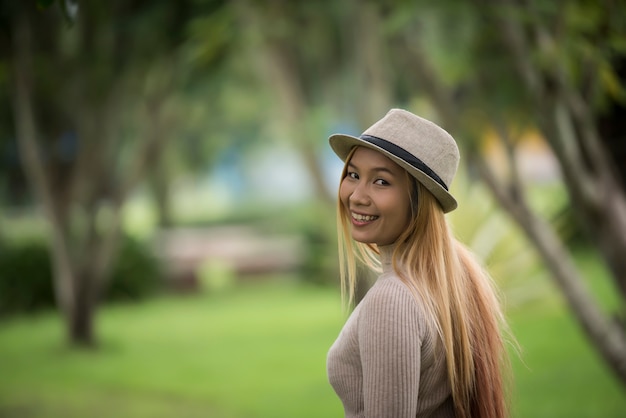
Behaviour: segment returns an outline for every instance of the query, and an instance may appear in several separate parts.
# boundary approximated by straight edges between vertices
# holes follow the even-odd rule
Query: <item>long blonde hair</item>
[[[440,205],[431,193],[407,173],[413,186],[409,191],[411,202],[412,218],[405,232],[398,238],[392,258],[394,270],[418,300],[422,303],[431,324],[442,339],[446,355],[448,374],[457,418],[501,418],[507,416],[503,369],[508,363],[500,330],[505,324],[499,301],[490,277],[480,266],[470,251],[454,238]],[[343,297],[350,304],[354,302],[356,282],[356,265],[358,260],[376,271],[380,270],[379,252],[375,245],[356,242],[351,239],[349,224],[349,213],[338,199],[339,257]],[[348,171],[344,168],[342,181]]]

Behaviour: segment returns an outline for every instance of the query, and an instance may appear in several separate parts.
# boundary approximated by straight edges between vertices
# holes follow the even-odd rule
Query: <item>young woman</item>
[[[468,251],[452,235],[444,215],[458,206],[449,188],[458,166],[459,154],[455,141],[447,132],[433,123],[402,109],[393,109],[359,137],[337,134],[330,136],[330,146],[345,163],[339,190],[338,217],[340,262],[343,290],[349,302],[353,302],[357,259],[379,272],[380,276],[352,313],[328,354],[327,367],[330,382],[343,403],[346,417],[390,418],[413,417],[499,418],[507,416],[501,368],[506,359],[499,327],[504,324],[499,304],[490,279]]]

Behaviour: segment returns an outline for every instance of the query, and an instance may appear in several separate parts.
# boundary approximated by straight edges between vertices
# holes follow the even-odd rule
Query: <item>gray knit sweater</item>
[[[427,319],[422,307],[394,272],[391,263],[392,247],[381,247],[383,273],[354,310],[328,353],[327,368],[329,380],[343,404],[346,418],[454,417],[452,398],[447,376],[445,355],[439,335],[426,324]]]

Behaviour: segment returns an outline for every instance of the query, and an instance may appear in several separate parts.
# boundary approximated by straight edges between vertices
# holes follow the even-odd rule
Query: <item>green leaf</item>
[[[54,4],[56,0],[36,0],[37,6],[40,9],[44,9],[49,7],[53,4]]]

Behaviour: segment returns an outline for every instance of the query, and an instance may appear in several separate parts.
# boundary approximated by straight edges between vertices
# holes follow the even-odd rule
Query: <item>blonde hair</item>
[[[412,218],[406,230],[397,240],[392,259],[394,269],[399,277],[422,304],[431,324],[442,339],[445,350],[450,385],[457,417],[501,418],[507,416],[503,371],[507,359],[500,328],[506,326],[491,278],[480,266],[470,251],[454,238],[440,205],[431,193],[407,173],[413,186],[409,191],[411,202]],[[349,213],[338,199],[339,256],[343,298],[350,304],[354,303],[355,296],[357,260],[376,271],[380,271],[379,252],[376,245],[356,242],[351,239],[349,225]],[[343,170],[342,179],[346,177],[347,163]]]

